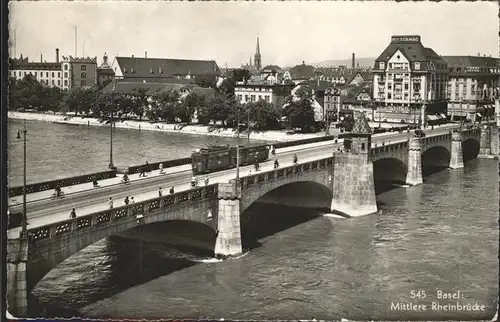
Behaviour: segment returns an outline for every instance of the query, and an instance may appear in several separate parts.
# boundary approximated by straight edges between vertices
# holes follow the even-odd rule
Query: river
[[[293,319],[334,319],[347,318],[361,320],[395,319],[458,320],[491,318],[497,305],[498,283],[498,243],[499,237],[498,214],[498,160],[476,159],[466,163],[464,169],[454,170],[445,169],[427,176],[422,185],[408,188],[378,189],[379,214],[347,219],[335,218],[313,209],[302,209],[257,203],[245,212],[242,224],[243,244],[246,254],[239,258],[220,261],[213,259],[214,232],[205,225],[178,221],[143,226],[103,240],[84,249],[66,260],[39,282],[29,298],[31,315],[40,316],[69,316],[130,318]],[[30,124],[30,128],[50,127],[54,133],[34,133],[30,136],[41,144],[47,140],[47,149],[54,147],[56,138],[68,149],[67,153],[47,153],[45,157],[33,155],[30,159],[40,177],[50,177],[52,169],[65,166],[67,157],[79,164],[84,163],[96,171],[106,160],[106,153],[93,146],[99,144],[105,149],[107,138],[101,143],[84,139],[82,133],[106,136],[106,129],[69,126],[77,133],[73,137],[65,127],[59,134],[58,125]],[[122,141],[129,149],[122,148],[123,161],[130,155],[142,155],[149,160],[161,153],[149,151],[155,147],[171,156],[185,156],[178,146],[168,147],[170,141],[184,142],[188,151],[197,143],[168,134],[124,130]],[[484,311],[474,312],[432,310],[432,301],[445,305],[458,300],[437,300],[437,292],[461,292],[460,305],[484,305]],[[427,304],[427,311],[403,310],[397,303]],[[72,151],[71,146],[92,155],[82,160],[80,152]],[[412,299],[412,292],[420,296]],[[211,138],[200,138],[204,143]]]

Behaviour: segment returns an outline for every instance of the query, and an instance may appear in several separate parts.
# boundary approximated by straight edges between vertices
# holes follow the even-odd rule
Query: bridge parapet
[[[107,226],[113,225],[117,222],[131,217],[135,218],[139,216],[147,217],[150,213],[177,205],[217,196],[217,183],[203,187],[201,187],[164,196],[136,203],[105,210],[90,214],[30,229],[28,229],[29,243],[32,244],[47,240],[55,240],[71,233],[86,230],[92,227],[101,229]]]
[[[251,175],[240,178],[240,187],[244,190],[251,187],[256,184],[264,183],[269,181],[273,181],[293,176],[296,174],[318,169],[325,168],[333,163],[333,157],[328,157],[321,159],[297,164],[285,167],[281,167],[277,169],[274,169]]]

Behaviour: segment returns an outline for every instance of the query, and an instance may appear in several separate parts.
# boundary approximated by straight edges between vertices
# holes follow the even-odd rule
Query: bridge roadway
[[[76,208],[77,217],[107,209],[109,196],[113,197],[115,207],[123,205],[125,196],[133,196],[136,202],[158,197],[158,187],[162,187],[164,195],[168,194],[170,187],[174,186],[176,192],[189,190],[192,174],[190,165],[167,169],[169,173],[165,175],[158,175],[136,181],[128,185],[114,185],[67,194],[63,199],[55,200],[45,199],[31,202],[27,205],[28,219],[28,228],[33,228],[51,223],[68,219],[72,208]],[[261,163],[261,170],[269,170],[273,168],[274,161],[277,157],[282,167],[292,164],[293,154],[297,153],[300,162],[305,162],[329,156],[342,145],[340,139],[336,146],[332,141],[321,142],[286,148],[277,149],[276,157],[272,157],[269,161]],[[383,143],[390,144],[407,141],[414,134],[408,133],[391,132],[374,135],[372,141],[372,146],[379,146]],[[221,182],[227,182],[235,177],[235,168],[209,174],[210,183]],[[423,130],[431,136],[447,133],[453,128],[457,128],[459,125],[452,124],[429,130]],[[244,176],[254,171],[253,165],[240,167],[240,175]],[[9,238],[17,238],[20,227],[9,230]],[[204,181],[202,176],[200,181]]]

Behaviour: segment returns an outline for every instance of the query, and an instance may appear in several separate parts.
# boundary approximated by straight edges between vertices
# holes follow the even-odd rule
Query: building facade
[[[22,54],[19,59],[15,58],[10,60],[9,75],[10,76],[19,80],[22,79],[29,74],[35,77],[43,85],[63,88],[61,61],[59,63],[59,49],[56,49],[56,62],[45,62],[41,56],[40,62],[29,62],[28,58],[23,58]]]
[[[41,62],[29,62],[28,58],[12,59],[10,65],[10,76],[20,79],[29,74],[34,76],[40,83],[46,86],[54,86],[66,90],[78,87],[96,86],[97,76],[97,58],[75,58],[71,56],[67,57],[63,56],[61,62],[59,59],[59,50],[56,48],[56,62],[46,62],[41,58]]]
[[[494,100],[499,97],[500,59],[496,58],[480,56],[442,56],[448,65],[449,75],[447,87],[448,109],[448,114],[451,120],[469,119],[473,122],[479,121],[485,118],[491,118],[494,114]]]
[[[417,121],[425,125],[429,115],[439,115],[446,114],[446,90],[448,78],[448,70],[446,62],[433,50],[422,45],[420,36],[415,35],[407,36],[392,36],[390,43],[375,61],[375,65],[372,71],[373,77],[373,101],[379,113],[384,114],[383,118],[388,122],[413,122]]]
[[[275,107],[280,108],[283,106],[286,97],[290,95],[294,85],[271,85],[263,83],[264,84],[237,84],[235,87],[235,95],[240,103],[244,103],[255,102],[262,100],[273,104]]]

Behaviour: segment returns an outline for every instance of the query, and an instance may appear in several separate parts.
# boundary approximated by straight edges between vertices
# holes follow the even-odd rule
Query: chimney
[[[355,53],[352,53],[352,69],[356,68],[355,67]]]
[[[145,58],[147,58],[147,51],[145,51]]]
[[[43,56],[41,53],[40,58],[40,62],[43,63]]]
[[[56,48],[56,63],[59,63],[59,48]]]
[[[305,61],[303,61],[302,64],[305,65]]]
[[[134,57],[133,53],[131,57],[134,58]]]

